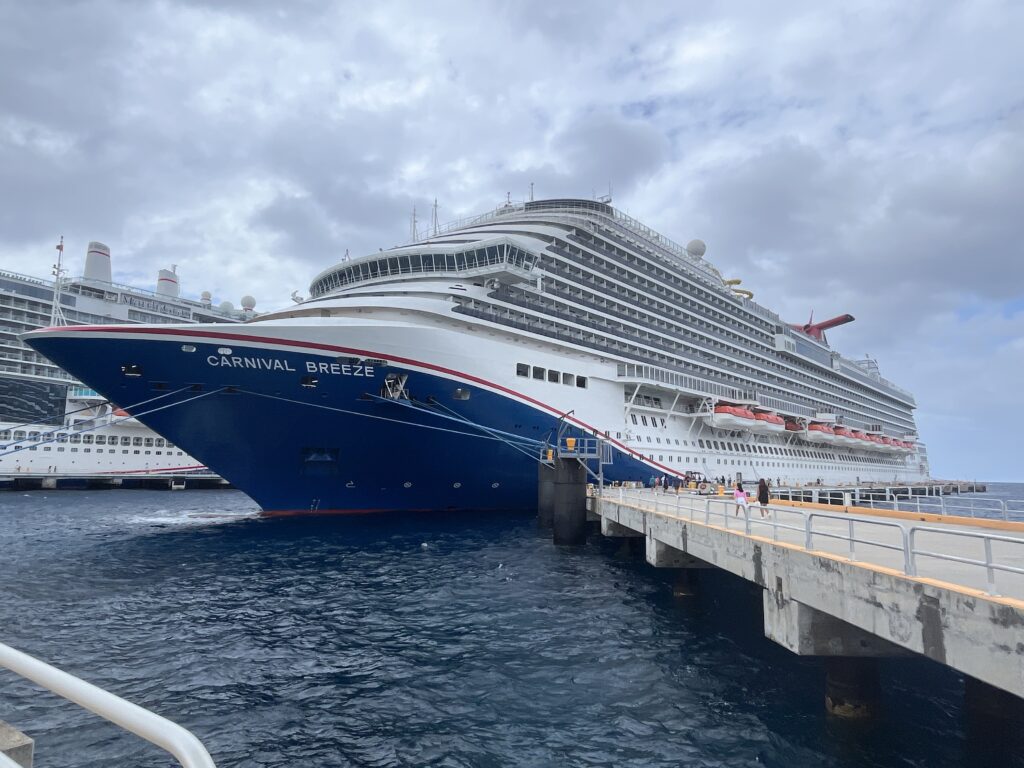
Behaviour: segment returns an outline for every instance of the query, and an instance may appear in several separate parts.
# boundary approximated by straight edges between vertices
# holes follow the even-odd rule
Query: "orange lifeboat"
[[[833,430],[829,425],[821,423],[812,423],[808,425],[805,437],[809,442],[818,442],[816,443],[832,442],[835,436]]]
[[[835,441],[840,444],[850,446],[859,444],[859,442],[851,429],[844,427],[835,427],[834,430]]]
[[[706,417],[709,424],[714,428],[729,429],[750,429],[755,420],[754,413],[747,408],[725,404],[718,404],[713,408],[713,413]]]
[[[785,422],[783,418],[775,414],[762,412],[753,414],[755,423],[751,426],[753,431],[764,433],[776,433],[785,431]]]

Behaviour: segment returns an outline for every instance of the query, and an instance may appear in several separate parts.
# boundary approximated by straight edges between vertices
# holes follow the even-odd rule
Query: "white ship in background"
[[[239,323],[253,317],[254,299],[244,296],[239,311],[228,301],[215,306],[208,291],[197,301],[180,297],[177,270],[160,269],[155,292],[112,282],[110,248],[99,242],[89,242],[83,276],[66,280],[58,260],[56,281],[0,270],[0,478],[130,476],[207,471],[204,465],[71,376],[17,339],[21,333],[54,324],[75,326],[118,323]],[[63,256],[63,243],[57,250]]]

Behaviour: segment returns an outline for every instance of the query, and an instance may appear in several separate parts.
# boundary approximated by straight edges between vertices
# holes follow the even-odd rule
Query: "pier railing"
[[[1024,562],[1024,538],[986,532],[906,523],[893,520],[878,520],[796,507],[769,505],[762,519],[759,506],[737,504],[733,498],[722,496],[701,496],[688,493],[674,494],[605,488],[604,497],[639,509],[657,512],[709,525],[716,525],[747,535],[759,535],[766,530],[773,542],[790,532],[787,543],[796,543],[808,550],[814,550],[816,542],[825,539],[845,543],[845,556],[852,561],[898,566],[905,576],[918,577],[922,561],[931,560],[960,564],[984,572],[985,592],[997,596],[996,572],[1024,576],[1024,568],[1009,561]],[[971,541],[980,543],[983,555],[976,557],[935,548],[939,539],[961,543]],[[857,546],[875,548],[898,555],[899,564],[863,558]],[[1012,547],[1017,557],[1007,557]],[[943,580],[951,581],[947,573]]]
[[[188,730],[167,719],[0,642],[0,665],[50,691],[137,735],[173,755],[183,768],[216,768],[215,763],[199,739]]]

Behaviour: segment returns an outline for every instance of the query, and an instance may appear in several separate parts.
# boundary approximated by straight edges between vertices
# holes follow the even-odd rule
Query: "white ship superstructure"
[[[445,227],[414,243],[342,262],[315,277],[306,301],[239,326],[94,327],[31,333],[28,342],[104,393],[120,391],[135,400],[188,386],[177,413],[162,412],[142,419],[273,511],[532,507],[536,500],[536,447],[567,426],[581,436],[602,436],[614,449],[614,464],[605,467],[606,480],[646,480],[657,475],[779,480],[782,484],[919,481],[929,474],[923,446],[917,440],[913,396],[881,377],[874,364],[847,359],[829,347],[823,330],[853,318],[793,327],[739,289],[705,260],[703,242],[681,247],[601,201],[546,200],[503,206],[490,213]]]
[[[550,200],[503,207],[469,221],[456,223],[419,243],[330,268],[313,281],[311,298],[347,314],[364,296],[389,297],[388,305],[411,304],[409,288],[424,283],[424,274],[451,272],[468,280],[459,288],[432,286],[468,321],[492,329],[514,329],[518,343],[547,350],[555,340],[557,352],[587,358],[598,352],[605,364],[589,379],[618,383],[620,407],[597,421],[603,431],[663,469],[699,471],[710,477],[768,477],[790,483],[916,480],[928,477],[925,448],[917,439],[913,395],[881,377],[875,360],[849,360],[829,346],[819,325],[792,326],[736,289],[704,257],[704,244],[698,240],[683,248],[605,203],[576,200]],[[518,348],[517,379],[562,377],[563,364],[541,365]],[[520,251],[519,274],[495,275],[486,264],[500,248]],[[835,426],[851,437],[835,436]]]

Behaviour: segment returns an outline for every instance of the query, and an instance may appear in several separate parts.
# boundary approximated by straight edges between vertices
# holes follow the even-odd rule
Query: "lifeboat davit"
[[[793,421],[785,421],[784,429],[788,432],[799,432],[803,430],[800,425]]]
[[[712,414],[707,417],[708,422],[713,428],[730,429],[739,429],[750,430],[755,421],[755,414],[748,409],[739,406],[721,405],[716,405]]]
[[[806,441],[817,443],[832,443],[835,439],[835,435],[832,428],[826,424],[818,423],[813,423],[808,425],[805,436]]]
[[[764,433],[777,433],[784,432],[786,428],[784,419],[776,414],[766,413],[756,413],[754,416],[755,424],[751,427],[753,431]]]

